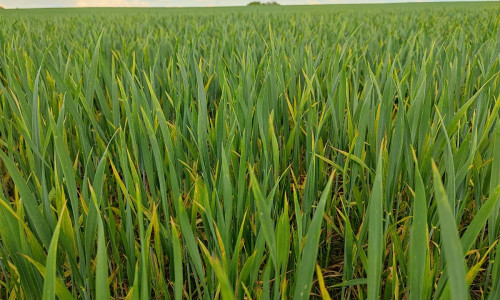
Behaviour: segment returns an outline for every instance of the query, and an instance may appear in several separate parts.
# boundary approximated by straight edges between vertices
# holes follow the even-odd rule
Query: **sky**
[[[198,6],[202,7],[207,6],[239,6],[244,5],[254,0],[0,0],[0,5],[7,8],[26,8],[49,7],[96,7],[100,6],[105,7],[189,7]],[[420,2],[453,1],[451,0],[282,0],[278,0],[279,3],[285,5],[312,4],[359,3],[378,3],[382,2],[386,3],[399,2]],[[265,2],[266,0],[260,0]]]

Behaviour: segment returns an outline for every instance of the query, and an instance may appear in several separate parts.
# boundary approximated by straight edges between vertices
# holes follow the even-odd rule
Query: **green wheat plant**
[[[0,12],[0,299],[411,299],[500,299],[500,4],[490,3],[294,7],[276,6],[200,9],[101,9],[7,10]]]

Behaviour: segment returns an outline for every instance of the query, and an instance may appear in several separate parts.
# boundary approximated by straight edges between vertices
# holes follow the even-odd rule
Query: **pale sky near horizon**
[[[241,6],[255,0],[0,0],[0,5],[9,8],[68,7],[154,7],[194,7],[198,6],[202,7],[217,6]],[[385,3],[408,2],[441,2],[458,1],[456,0],[282,0],[278,0],[279,4],[286,5],[313,4],[330,4],[361,3]],[[266,2],[266,0],[261,0],[261,2]]]

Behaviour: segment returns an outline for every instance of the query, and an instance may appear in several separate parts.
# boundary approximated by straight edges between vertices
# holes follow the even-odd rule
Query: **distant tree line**
[[[250,6],[268,5],[280,5],[280,4],[274,1],[270,2],[265,2],[253,1],[255,2],[251,2],[247,5]]]

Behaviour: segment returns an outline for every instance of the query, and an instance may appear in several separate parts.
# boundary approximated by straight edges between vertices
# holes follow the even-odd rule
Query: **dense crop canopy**
[[[363,6],[259,7],[212,9],[86,9],[11,11],[0,12],[0,299],[182,299],[266,299],[324,297],[355,299],[500,299],[500,32],[498,3]]]

